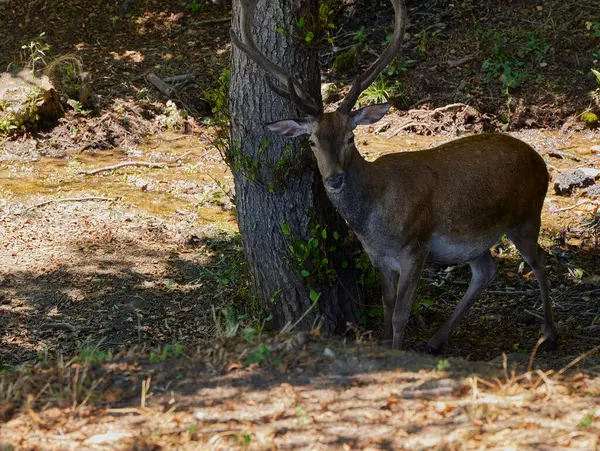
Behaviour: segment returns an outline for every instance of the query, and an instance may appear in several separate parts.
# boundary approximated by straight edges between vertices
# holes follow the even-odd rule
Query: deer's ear
[[[269,130],[280,134],[286,136],[296,137],[305,134],[310,134],[312,128],[310,122],[301,119],[297,120],[290,120],[283,120],[266,124],[266,126]]]
[[[388,102],[383,104],[371,105],[355,111],[352,114],[352,122],[353,128],[359,125],[369,125],[375,123],[385,116],[391,106]]]

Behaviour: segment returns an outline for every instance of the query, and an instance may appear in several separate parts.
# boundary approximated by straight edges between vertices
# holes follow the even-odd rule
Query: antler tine
[[[278,86],[271,78],[267,76],[266,78],[267,86],[275,92],[282,97],[287,99],[293,102],[297,106],[299,110],[306,114],[310,116],[316,117],[321,113],[321,109],[315,106],[309,105],[302,101],[298,95],[295,89],[293,80],[291,76],[288,76],[287,86],[287,90]]]
[[[280,86],[278,86],[267,77],[267,83],[277,94],[292,101],[300,110],[309,115],[316,116],[321,112],[322,108],[300,83],[280,67],[271,61],[257,49],[252,33],[253,18],[256,7],[259,0],[241,0],[241,21],[240,27],[241,35],[241,39],[234,33],[232,28],[230,33],[233,44],[241,50],[260,67],[275,79]],[[287,90],[281,86],[287,86]]]
[[[363,74],[356,79],[351,90],[338,109],[338,111],[345,112],[350,112],[357,100],[359,95],[372,84],[380,73],[391,61],[397,54],[400,48],[405,31],[407,14],[404,0],[391,0],[395,13],[395,26],[391,41],[378,58]]]

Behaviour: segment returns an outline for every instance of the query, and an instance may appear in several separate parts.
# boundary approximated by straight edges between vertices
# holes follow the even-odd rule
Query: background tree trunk
[[[297,328],[308,329],[321,317],[323,332],[342,332],[346,321],[353,321],[356,304],[361,301],[361,294],[350,266],[346,269],[341,268],[342,255],[334,256],[337,277],[333,282],[315,283],[310,287],[292,264],[288,247],[292,239],[282,233],[282,225],[286,223],[295,239],[308,240],[311,236],[311,226],[316,221],[327,226],[330,237],[334,230],[345,237],[346,225],[327,199],[318,170],[311,151],[307,149],[306,140],[281,137],[268,131],[263,124],[281,119],[299,117],[292,103],[280,97],[269,89],[265,81],[265,74],[237,48],[232,47],[230,98],[232,153],[236,164],[234,175],[238,223],[257,296],[263,308],[272,312],[275,327],[281,328],[288,322],[295,322],[310,306],[309,291],[313,289],[321,294],[317,308],[310,312]],[[254,34],[257,45],[267,56],[302,81],[316,98],[320,98],[320,75],[316,48],[307,48],[302,41],[295,23],[298,18],[317,11],[317,0],[279,0],[262,2],[258,5],[254,22]],[[239,34],[239,1],[233,3],[233,29]],[[285,29],[286,33],[277,33],[278,25]],[[269,300],[277,293],[274,304]]]

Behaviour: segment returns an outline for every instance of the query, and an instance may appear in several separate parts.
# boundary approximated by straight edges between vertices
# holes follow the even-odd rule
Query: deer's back
[[[476,234],[480,231],[505,230],[540,214],[548,184],[548,173],[543,159],[526,143],[504,134],[485,134],[459,139],[428,150],[385,155],[374,162],[371,168],[371,182],[389,208],[390,204],[413,205],[429,216],[433,233],[448,236]],[[419,215],[419,211],[411,211],[403,211],[408,215]],[[419,200],[406,199],[407,194]]]

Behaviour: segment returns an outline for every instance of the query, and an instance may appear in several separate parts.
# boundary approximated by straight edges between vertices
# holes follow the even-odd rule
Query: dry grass
[[[456,359],[443,366],[433,357],[387,351],[367,346],[350,346],[312,336],[307,344],[292,335],[270,338],[265,336],[251,343],[238,336],[179,353],[179,358],[134,349],[111,357],[89,352],[69,361],[41,362],[1,376],[0,446],[46,449],[133,449],[331,449],[597,449],[600,442],[599,376],[573,371],[578,362],[557,371],[533,369],[519,374],[506,358],[501,369]],[[259,349],[269,349],[264,360],[249,364],[247,358]]]

